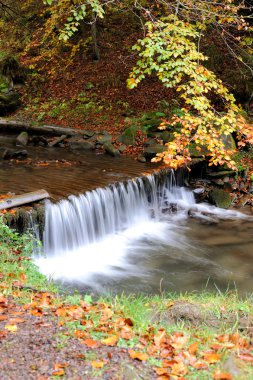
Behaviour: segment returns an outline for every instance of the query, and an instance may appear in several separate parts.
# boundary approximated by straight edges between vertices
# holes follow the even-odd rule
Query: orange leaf
[[[252,362],[253,364],[253,356],[250,354],[242,354],[237,356],[239,357],[239,358],[243,360],[248,362]]]
[[[196,342],[192,344],[191,344],[188,349],[188,351],[191,355],[195,355],[198,349],[198,344],[200,343]]]
[[[118,343],[118,336],[114,335],[110,337],[102,340],[101,342],[105,345],[109,346],[113,346],[116,345],[117,341]]]
[[[159,330],[157,334],[154,337],[154,342],[157,347],[160,348],[163,343],[165,342],[166,336],[166,332],[163,330]]]
[[[228,373],[224,373],[220,372],[219,368],[214,374],[213,377],[213,379],[218,380],[232,380],[232,375]]]
[[[97,341],[90,339],[84,339],[82,342],[88,347],[90,348],[97,347],[99,343]]]
[[[104,364],[103,361],[92,361],[91,364],[93,368],[103,368]]]
[[[216,353],[212,352],[208,352],[210,353],[204,353],[204,360],[206,361],[210,364],[216,363],[216,362],[220,360],[220,355]]]
[[[180,363],[175,363],[172,367],[171,373],[174,375],[179,376],[184,375],[188,373],[188,370],[186,366],[183,362],[178,362]]]
[[[150,357],[147,354],[135,351],[130,349],[129,351],[128,351],[131,358],[133,359],[137,359],[141,361],[145,361]]]
[[[53,376],[61,376],[65,375],[65,373],[64,369],[60,369],[56,371],[53,371],[52,375],[53,373]]]
[[[158,375],[167,375],[168,374],[168,370],[164,368],[161,368],[157,367],[159,368],[153,368],[154,370],[157,374]]]

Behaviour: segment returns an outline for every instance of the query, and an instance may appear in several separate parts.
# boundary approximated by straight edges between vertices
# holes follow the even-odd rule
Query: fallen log
[[[14,196],[0,200],[0,210],[8,209],[11,208],[31,203],[45,199],[50,197],[50,196],[47,191],[43,190],[40,190],[16,196]]]
[[[9,120],[2,118],[0,118],[0,131],[18,132],[19,133],[23,131],[26,131],[35,134],[41,134],[59,136],[63,135],[72,136],[81,135],[85,135],[85,132],[81,130],[72,128],[55,126],[45,125],[35,125],[28,123],[20,121]]]

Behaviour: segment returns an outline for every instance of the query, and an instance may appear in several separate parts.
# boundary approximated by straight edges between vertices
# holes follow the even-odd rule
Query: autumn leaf
[[[185,345],[187,341],[187,337],[180,333],[179,334],[175,333],[171,338],[171,345],[176,349],[182,349]]]
[[[212,352],[208,352],[203,354],[204,360],[208,362],[210,364],[216,363],[216,362],[220,360],[221,357],[220,354]]]
[[[99,342],[96,341],[91,339],[85,339],[81,342],[84,343],[87,347],[91,348],[98,347],[99,343]]]
[[[93,368],[103,368],[104,364],[104,362],[102,361],[92,361],[91,364]]]
[[[114,335],[110,337],[102,340],[102,342],[101,340],[102,344],[109,346],[115,346],[118,341],[118,336],[116,335]]]
[[[161,368],[157,367],[159,368],[153,368],[153,370],[158,374],[156,375],[160,375],[159,376],[168,374],[168,370],[165,368]]]
[[[171,371],[172,374],[177,376],[181,376],[187,374],[188,372],[187,366],[182,362],[178,362],[180,363],[176,363],[172,366]]]
[[[17,325],[5,325],[5,329],[13,333],[15,333],[17,330]]]
[[[165,330],[159,330],[157,334],[154,337],[154,342],[157,347],[160,348],[163,343],[165,342],[166,338],[166,334]]]
[[[242,354],[238,355],[239,358],[245,361],[253,363],[253,355],[252,355],[248,353],[249,354]]]
[[[231,374],[228,373],[224,373],[220,372],[219,368],[214,374],[213,377],[214,380],[231,380],[233,379]]]
[[[188,351],[191,355],[195,355],[198,349],[199,342],[198,344],[198,342],[194,342],[196,343],[191,344],[188,349]]]
[[[145,361],[148,360],[149,356],[147,354],[135,351],[131,349],[128,351],[131,358],[133,359],[137,359],[141,361]]]

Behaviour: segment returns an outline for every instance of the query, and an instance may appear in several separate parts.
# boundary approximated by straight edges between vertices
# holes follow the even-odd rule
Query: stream
[[[0,161],[1,193],[12,192],[18,194],[43,188],[51,194],[54,203],[48,202],[46,209],[46,224],[44,236],[44,251],[42,255],[35,255],[34,259],[42,273],[64,284],[66,288],[106,292],[159,293],[163,291],[189,291],[207,289],[236,290],[241,294],[252,292],[253,262],[253,217],[236,211],[222,210],[206,204],[196,204],[193,194],[190,190],[177,187],[175,180],[170,178],[161,186],[152,174],[154,166],[149,163],[143,164],[126,157],[111,158],[110,156],[87,152],[82,155],[77,155],[61,148],[27,147],[29,155],[25,161]],[[146,179],[130,180],[146,173]],[[149,194],[145,189],[148,180]],[[5,145],[12,144],[7,138]]]

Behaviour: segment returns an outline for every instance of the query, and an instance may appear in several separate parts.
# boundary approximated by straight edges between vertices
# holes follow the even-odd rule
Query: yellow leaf
[[[104,364],[103,361],[92,361],[91,364],[93,368],[103,368]]]
[[[13,333],[17,331],[17,325],[5,325],[5,329]]]
[[[109,346],[113,346],[116,345],[117,341],[118,343],[118,336],[114,335],[110,337],[102,340],[101,342],[105,345]]]
[[[131,358],[133,359],[137,359],[141,361],[145,361],[148,360],[149,356],[147,354],[140,352],[135,351],[130,349],[129,351],[128,351]]]

